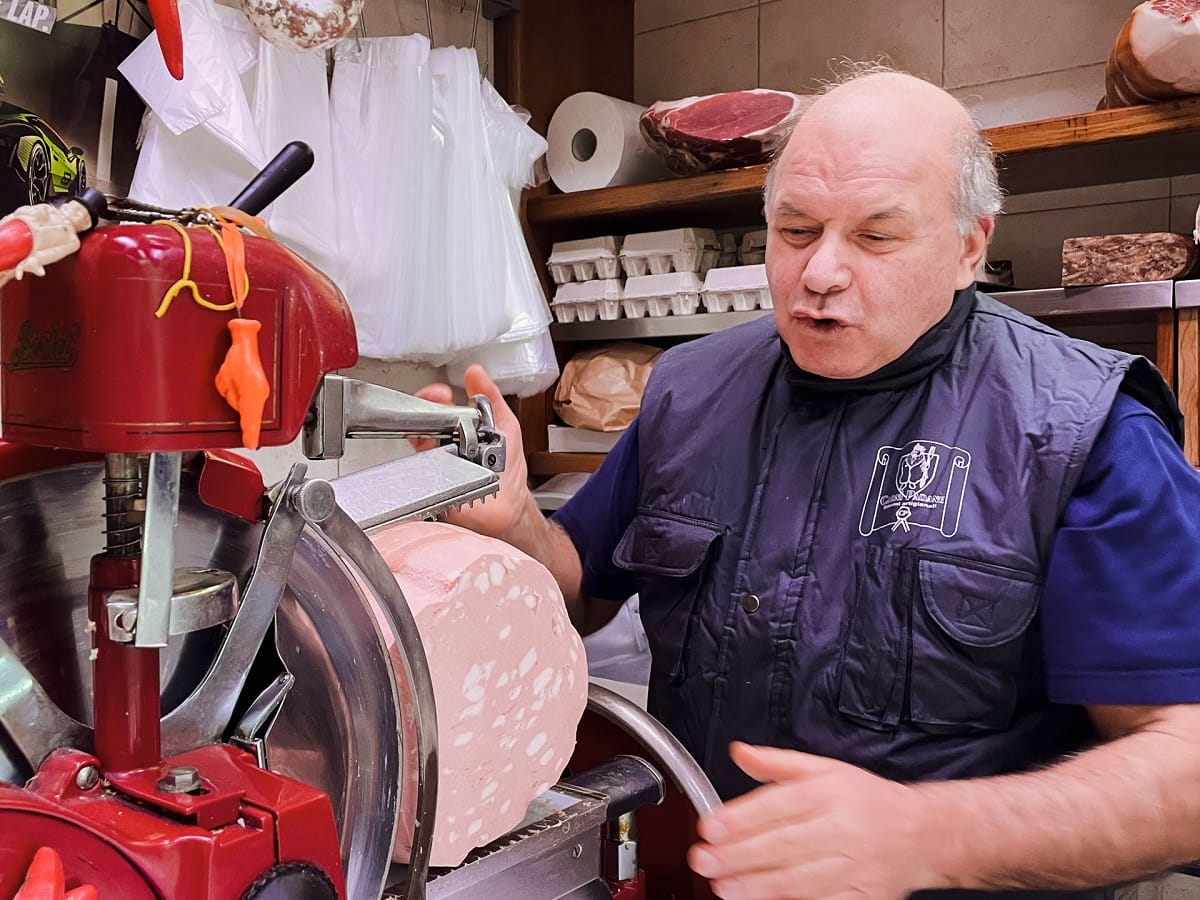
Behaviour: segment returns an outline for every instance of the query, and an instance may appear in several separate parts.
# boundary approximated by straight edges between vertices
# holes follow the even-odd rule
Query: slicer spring
[[[104,483],[106,552],[110,556],[120,557],[137,556],[141,550],[141,516],[136,506],[141,497],[142,478],[140,461],[137,454],[111,453],[106,455]]]

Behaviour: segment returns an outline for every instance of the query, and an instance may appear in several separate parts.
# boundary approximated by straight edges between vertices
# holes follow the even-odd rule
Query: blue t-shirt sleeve
[[[635,515],[639,485],[637,420],[635,420],[608,453],[603,463],[587,481],[554,515],[553,519],[564,528],[579,553],[582,565],[581,591],[586,596],[621,602],[637,591],[631,573],[615,566],[612,554]]]
[[[1049,700],[1069,704],[1124,705],[1200,702],[1200,475],[1187,462],[1159,419],[1143,405],[1122,394],[1117,398],[1063,514],[1048,564],[1042,602],[1043,640]]]

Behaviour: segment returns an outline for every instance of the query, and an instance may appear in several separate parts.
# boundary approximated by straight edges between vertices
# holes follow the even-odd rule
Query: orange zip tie
[[[199,207],[199,209],[208,211],[218,218],[236,223],[259,237],[275,240],[275,236],[270,230],[265,221],[260,216],[253,216],[237,208],[226,206],[215,206],[213,207]]]
[[[228,323],[232,343],[216,376],[217,389],[230,405],[239,412],[243,443],[247,449],[257,449],[259,441],[263,410],[270,391],[269,384],[261,363],[257,337],[262,325],[257,320],[242,318],[240,314],[249,289],[249,280],[246,268],[244,237],[237,224],[221,219],[220,226],[221,243],[232,293],[239,315]]]
[[[220,224],[221,245],[224,255],[234,303],[240,314],[249,289],[249,281],[245,263],[245,246],[242,233],[236,224],[222,220]]]

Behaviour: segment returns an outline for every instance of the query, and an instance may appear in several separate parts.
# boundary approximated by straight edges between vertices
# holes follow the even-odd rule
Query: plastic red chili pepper
[[[0,226],[0,271],[12,270],[27,257],[33,250],[33,235],[28,225],[19,219],[14,219]]]
[[[184,73],[183,42],[177,0],[148,0],[149,9],[153,20],[160,49],[169,72],[177,80],[182,80]]]
[[[26,878],[13,900],[98,900],[98,894],[94,886],[85,885],[66,892],[63,863],[59,855],[54,849],[47,847],[40,847],[36,853],[27,873]]]

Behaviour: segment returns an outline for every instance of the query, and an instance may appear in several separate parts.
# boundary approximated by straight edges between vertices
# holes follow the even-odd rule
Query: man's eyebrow
[[[785,201],[780,203],[776,209],[776,212],[782,215],[801,217],[808,215],[801,208]]]
[[[910,214],[908,210],[901,206],[895,206],[873,213],[865,218],[869,221],[875,221],[899,219],[905,219],[910,218]]]
[[[868,215],[863,221],[879,221],[909,219],[911,215],[910,211],[902,206],[893,206]],[[775,211],[780,215],[796,217],[804,217],[809,216],[803,208],[784,201],[779,204]]]

